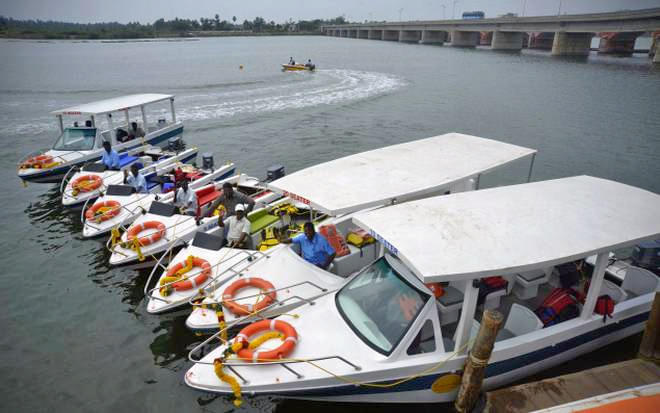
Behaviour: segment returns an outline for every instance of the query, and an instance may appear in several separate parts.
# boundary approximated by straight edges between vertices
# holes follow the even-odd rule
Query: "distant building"
[[[518,14],[517,13],[513,13],[509,12],[510,13],[506,13],[499,16],[500,17],[518,17]]]

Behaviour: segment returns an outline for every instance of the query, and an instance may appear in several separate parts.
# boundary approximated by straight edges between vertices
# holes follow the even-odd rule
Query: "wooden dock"
[[[485,413],[507,413],[528,412],[560,405],[596,396],[660,382],[660,366],[653,363],[639,359],[635,359],[626,361],[540,381],[488,392],[486,398]]]

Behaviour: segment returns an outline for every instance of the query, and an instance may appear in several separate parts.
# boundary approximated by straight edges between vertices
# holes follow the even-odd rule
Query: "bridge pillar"
[[[446,41],[447,33],[443,31],[427,30],[423,30],[421,34],[421,39],[420,44],[435,44],[442,45]]]
[[[588,56],[590,52],[591,42],[593,35],[592,33],[578,33],[556,32],[554,38],[551,54],[557,56]]]
[[[378,40],[382,40],[383,32],[382,30],[369,29],[371,30],[368,30],[368,39]]]
[[[451,46],[458,47],[474,47],[479,44],[480,38],[480,32],[457,31],[453,31],[451,35]]]
[[[358,30],[356,29],[352,29],[348,30],[348,37],[351,38],[357,38],[358,34]]]
[[[660,64],[660,39],[658,38],[656,38],[654,43],[655,43],[653,60],[651,61],[654,63]]]
[[[369,30],[361,29],[359,31],[358,29],[357,37],[360,39],[367,39],[368,37]]]
[[[491,50],[521,50],[523,45],[523,32],[512,32],[494,31],[491,44]]]
[[[398,41],[399,39],[399,31],[397,30],[383,30],[382,39],[382,40],[391,41]]]
[[[420,31],[412,30],[403,30],[399,31],[399,42],[410,42],[415,43],[419,42],[421,37],[421,33]]]
[[[480,38],[479,45],[489,46],[492,45],[493,38],[494,34],[494,32],[480,32]]]
[[[341,29],[340,33],[340,37],[348,37],[348,30],[346,29]]]

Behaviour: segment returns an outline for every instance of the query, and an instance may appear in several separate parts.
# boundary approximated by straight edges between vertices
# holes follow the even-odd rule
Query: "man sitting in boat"
[[[194,216],[197,214],[197,197],[195,191],[189,188],[187,180],[182,180],[180,186],[180,187],[175,194],[174,205],[180,208],[181,212],[187,215]]]
[[[290,60],[288,64],[291,65],[295,65],[295,62],[293,58],[291,57],[290,56]]]
[[[308,61],[305,65],[305,67],[312,69],[316,67],[315,66],[312,62],[311,59],[308,59]]]
[[[221,227],[229,226],[225,230],[226,234],[227,246],[231,248],[246,248],[246,244],[250,232],[251,224],[245,216],[245,207],[242,203],[235,206],[235,214],[223,220],[220,216],[217,223]]]
[[[106,167],[107,169],[114,170],[119,170],[119,155],[115,150],[111,148],[111,145],[109,141],[104,141],[103,144],[104,151],[102,157],[102,162]]]
[[[124,183],[131,186],[135,189],[137,193],[147,193],[147,185],[146,180],[143,175],[139,172],[139,168],[137,164],[132,164],[130,168],[130,173],[126,170],[124,170]]]
[[[292,243],[297,244],[300,248],[302,257],[307,261],[323,269],[327,270],[334,259],[336,255],[335,251],[326,239],[320,234],[316,233],[313,222],[306,222],[304,225],[304,233],[292,238],[280,239],[280,242],[286,244]]]
[[[235,214],[235,209],[238,204],[242,204],[246,206],[245,215],[252,211],[256,202],[250,197],[237,190],[235,191],[230,183],[226,182],[223,185],[223,194],[212,203],[210,210],[214,212],[219,205],[223,205],[226,211],[224,216],[230,216]]]
[[[137,122],[131,122],[131,126],[128,132],[128,134],[129,140],[133,139],[137,137],[144,137],[145,133],[143,129],[138,126]]]

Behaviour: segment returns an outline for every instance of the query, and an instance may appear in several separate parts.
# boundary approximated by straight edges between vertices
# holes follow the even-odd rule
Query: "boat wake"
[[[381,73],[346,70],[320,70],[312,74],[304,72],[286,74],[296,79],[292,81],[265,87],[210,93],[178,96],[177,112],[182,120],[201,120],[228,117],[241,114],[254,114],[304,108],[323,105],[344,104],[389,93],[398,89],[405,85],[405,81],[393,75]]]

